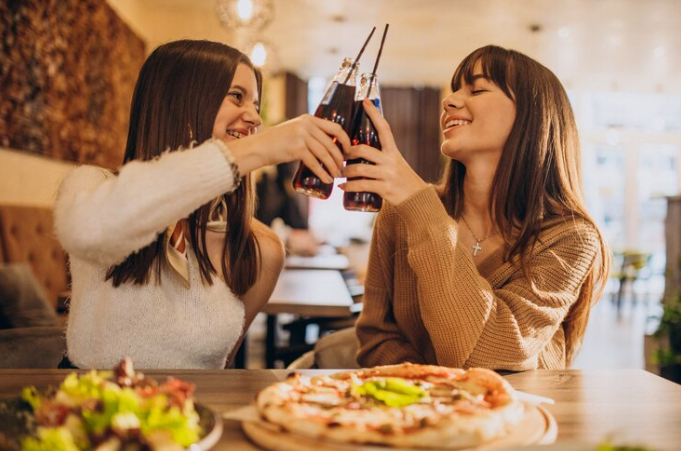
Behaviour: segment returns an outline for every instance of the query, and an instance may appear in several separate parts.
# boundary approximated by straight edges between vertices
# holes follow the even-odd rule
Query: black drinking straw
[[[371,91],[373,84],[374,79],[376,75],[378,65],[381,57],[382,51],[387,34],[389,26],[389,24],[386,24],[379,49],[379,51],[375,63],[371,76],[368,92],[366,98],[370,98]]]
[[[343,83],[345,85],[348,81],[351,75],[354,71],[364,51],[372,37],[376,29],[374,26],[372,30],[358,54],[346,78]]]

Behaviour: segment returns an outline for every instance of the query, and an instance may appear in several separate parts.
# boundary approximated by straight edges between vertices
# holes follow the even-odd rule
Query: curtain
[[[381,95],[384,116],[390,124],[398,147],[407,161],[418,174],[425,180],[432,183],[439,181],[444,165],[440,150],[440,132],[439,121],[441,109],[439,88],[401,88],[381,87]]]
[[[291,119],[308,112],[308,85],[307,81],[301,79],[297,76],[289,72],[285,72],[285,115],[286,119]]]

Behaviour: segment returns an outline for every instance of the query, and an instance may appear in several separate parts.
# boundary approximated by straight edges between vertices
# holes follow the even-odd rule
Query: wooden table
[[[553,398],[557,404],[546,407],[556,418],[559,430],[558,441],[581,441],[587,443],[596,443],[609,436],[623,443],[638,443],[668,451],[677,451],[681,442],[681,386],[640,370],[588,370],[558,371],[541,370],[509,375],[508,379],[517,389]],[[196,396],[198,401],[223,414],[249,404],[258,391],[270,384],[284,378],[289,371],[283,370],[225,370],[221,371],[178,371],[168,372],[148,371],[147,373],[159,378],[166,375],[180,377],[196,384]],[[58,384],[69,372],[61,370],[0,370],[0,398],[16,397],[24,386],[34,385],[41,389]],[[253,451],[258,449],[242,435],[238,421],[224,420],[224,433],[219,443],[214,449],[218,451]],[[306,374],[317,374],[323,371],[305,371]]]

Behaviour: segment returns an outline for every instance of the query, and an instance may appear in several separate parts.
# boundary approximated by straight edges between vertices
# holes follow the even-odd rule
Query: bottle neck
[[[355,87],[357,84],[357,67],[353,68],[355,69],[350,69],[346,71],[341,72],[342,75],[339,81],[339,83]]]
[[[357,76],[359,69],[359,64],[354,64],[353,60],[349,58],[345,58],[341,67],[336,75],[332,81],[336,82],[340,84],[344,84],[350,86],[357,86]]]
[[[380,104],[380,92],[378,79],[376,76],[372,76],[372,74],[362,74],[360,82],[360,87],[357,94],[357,100],[362,100],[368,98],[373,101],[377,100]]]

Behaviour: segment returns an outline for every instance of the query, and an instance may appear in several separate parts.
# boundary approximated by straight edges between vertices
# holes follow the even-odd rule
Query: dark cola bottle
[[[338,123],[349,134],[356,88],[356,81],[359,64],[353,65],[354,61],[350,58],[345,58],[340,68],[316,110],[314,116],[329,120]],[[302,161],[293,179],[293,187],[296,191],[316,198],[323,199],[329,198],[333,189],[333,183],[325,183],[310,170]],[[337,144],[343,153],[342,146],[338,142]]]
[[[360,81],[360,86],[355,104],[355,111],[352,128],[351,127],[350,138],[353,145],[365,144],[375,148],[381,150],[381,146],[376,128],[366,113],[362,103],[363,100],[368,97],[381,113],[382,111],[378,79],[375,74],[362,74]],[[344,208],[351,211],[378,212],[382,206],[382,198],[378,195],[374,193],[364,192],[351,192],[345,191],[343,200]],[[359,164],[373,164],[366,160],[362,159],[355,159],[346,161],[346,165]],[[356,180],[356,178],[352,178],[348,180]]]

